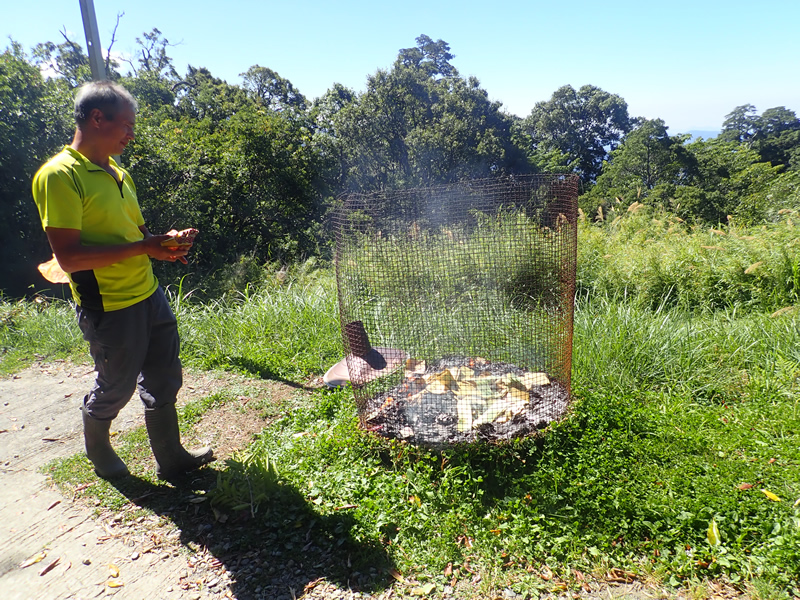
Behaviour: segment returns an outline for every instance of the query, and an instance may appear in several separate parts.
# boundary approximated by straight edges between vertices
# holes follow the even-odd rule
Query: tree
[[[759,118],[757,123],[757,127],[754,137],[754,146],[764,161],[768,161],[774,166],[780,165],[792,169],[794,156],[800,158],[800,121],[794,112],[781,106],[765,110]]]
[[[685,184],[696,168],[694,157],[684,145],[689,135],[669,136],[664,121],[660,119],[638,121],[636,126],[624,139],[620,146],[611,153],[609,162],[605,163],[596,183],[588,193],[581,197],[581,208],[593,214],[599,206],[610,207],[615,201],[624,207],[636,202],[648,203],[665,202],[675,211],[675,204],[671,199],[678,187]]]
[[[440,39],[435,42],[428,36],[423,34],[415,39],[417,44],[414,48],[401,49],[396,62],[396,66],[409,68],[422,71],[430,77],[458,77],[458,71],[449,63],[456,56],[449,52],[450,48],[448,44]]]
[[[532,146],[528,152],[557,150],[578,163],[576,170],[583,183],[587,185],[595,181],[601,170],[603,161],[608,160],[610,152],[616,148],[623,136],[631,130],[632,126],[626,103],[620,96],[608,93],[594,86],[586,85],[577,90],[566,84],[557,90],[548,101],[538,102],[521,125],[530,137]]]
[[[662,119],[642,120],[624,139],[621,145],[611,153],[611,159],[604,168],[592,193],[601,193],[605,190],[613,190],[613,196],[630,196],[633,191],[639,200],[658,185],[680,185],[685,181],[692,169],[692,158],[684,146],[684,142],[688,140],[688,135],[669,136],[668,129]]]
[[[741,143],[753,148],[759,153],[763,161],[768,161],[774,166],[792,167],[795,162],[794,157],[800,158],[800,121],[794,112],[782,106],[767,109],[759,117],[755,106],[747,104],[735,108],[726,118],[723,124],[723,129],[718,139],[724,141]]]
[[[178,79],[178,74],[174,67],[172,59],[167,55],[167,48],[175,45],[170,43],[156,27],[149,32],[145,32],[142,36],[135,39],[138,48],[135,54],[136,58],[136,64],[131,60],[127,60],[133,71],[134,76],[142,76],[169,80],[175,83]]]
[[[208,120],[209,124],[214,126],[231,117],[245,107],[253,105],[244,90],[236,86],[232,86],[223,80],[215,77],[205,67],[197,68],[189,66],[186,77],[175,86],[178,91],[177,109],[179,114],[198,120]]]
[[[239,74],[243,79],[243,86],[249,96],[262,105],[277,112],[287,111],[291,112],[295,111],[304,112],[307,107],[305,98],[292,84],[289,80],[283,78],[276,72],[271,69],[254,64],[247,72]]]
[[[737,107],[730,113],[725,118],[721,132],[717,139],[724,142],[736,142],[751,145],[754,137],[758,128],[758,118],[755,105],[750,104],[746,104]]]
[[[432,42],[427,36],[419,36],[417,48],[401,50],[391,70],[380,70],[368,79],[366,91],[330,113],[329,135],[334,137],[342,157],[345,189],[362,191],[438,184],[469,177],[486,177],[528,169],[525,156],[513,143],[511,131],[513,118],[502,112],[500,104],[489,100],[476,78],[462,79],[448,62],[452,56],[445,41]]]
[[[222,119],[214,120],[211,114],[180,113],[175,120],[147,107],[141,111],[137,124],[137,136],[124,157],[136,180],[138,195],[146,220],[153,231],[160,231],[192,225],[201,231],[199,242],[193,251],[192,270],[207,274],[237,263],[243,257],[260,265],[270,260],[287,262],[318,253],[320,245],[319,220],[325,188],[316,175],[324,170],[311,139],[311,130],[302,123],[278,113],[264,111],[245,98],[245,103]],[[161,275],[167,276],[161,265],[155,265]]]
[[[38,44],[34,47],[33,54],[36,63],[41,70],[51,71],[64,80],[71,88],[75,88],[83,83],[91,80],[91,72],[88,59],[81,46],[68,38],[66,33],[61,32],[66,41],[57,45],[50,41]]]
[[[23,295],[29,283],[45,284],[34,268],[37,263],[47,259],[51,253],[31,196],[31,181],[36,170],[68,140],[73,128],[71,94],[62,80],[44,80],[39,69],[31,63],[19,44],[14,41],[0,56],[0,204],[4,217],[0,222],[0,289],[12,295]]]
[[[697,140],[686,147],[694,156],[697,167],[685,186],[677,189],[676,201],[684,206],[684,210],[708,222],[726,222],[728,214],[738,217],[743,221],[754,222],[763,218],[769,208],[768,191],[779,175],[780,167],[774,167],[763,161],[757,151],[744,144],[718,139]]]

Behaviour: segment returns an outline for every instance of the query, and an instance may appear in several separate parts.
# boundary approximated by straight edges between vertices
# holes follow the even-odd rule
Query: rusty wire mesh
[[[570,401],[570,389],[577,236],[577,177],[569,175],[537,175],[513,178],[471,181],[437,187],[346,196],[335,211],[336,269],[341,326],[347,368],[362,427],[383,436],[427,445],[505,439],[528,435],[564,415]]]

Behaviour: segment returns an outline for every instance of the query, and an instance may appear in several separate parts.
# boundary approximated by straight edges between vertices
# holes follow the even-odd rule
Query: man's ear
[[[106,118],[102,111],[98,108],[94,108],[90,111],[89,118],[86,120],[93,126],[98,126]]]

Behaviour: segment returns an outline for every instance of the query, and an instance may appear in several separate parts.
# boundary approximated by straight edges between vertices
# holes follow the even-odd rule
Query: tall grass
[[[67,301],[36,296],[32,301],[15,301],[0,297],[0,374],[12,372],[38,358],[62,358],[78,355],[83,347],[82,335],[76,323],[74,305]]]
[[[797,211],[785,210],[775,222],[752,228],[739,227],[733,220],[721,227],[691,227],[673,215],[651,207],[635,204],[622,213],[612,209],[602,222],[590,223],[584,218],[579,224],[578,295],[605,295],[654,309],[663,304],[695,310],[743,309],[774,310],[800,301],[800,216]]]
[[[269,284],[256,289],[247,288],[204,303],[193,303],[190,292],[179,288],[168,290],[178,321],[182,343],[181,356],[185,364],[202,369],[220,368],[237,370],[262,377],[303,381],[322,372],[342,356],[334,280],[330,270],[320,270],[310,265],[302,265],[284,272]]]

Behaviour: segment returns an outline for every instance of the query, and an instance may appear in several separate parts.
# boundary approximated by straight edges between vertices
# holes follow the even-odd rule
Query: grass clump
[[[800,238],[796,229],[800,221],[797,210],[785,210],[776,221],[756,227],[740,227],[733,220],[718,227],[689,226],[675,215],[636,203],[623,212],[611,211],[604,220],[590,225],[585,218],[579,222],[578,295],[607,296],[653,309],[663,304],[694,310],[752,309],[773,311],[800,302]]]
[[[68,301],[37,296],[32,301],[20,300],[16,301],[0,297],[0,374],[11,373],[38,358],[64,358],[74,356],[83,349],[82,335],[76,323],[74,305]]]
[[[248,288],[204,303],[193,303],[192,293],[180,289],[168,290],[173,308],[177,316],[182,343],[181,356],[185,364],[200,369],[227,369],[271,379],[304,380],[319,373],[341,357],[341,337],[339,329],[334,278],[330,269],[321,270],[307,266],[294,272],[290,270],[282,279],[273,279],[271,284],[255,289]]]

